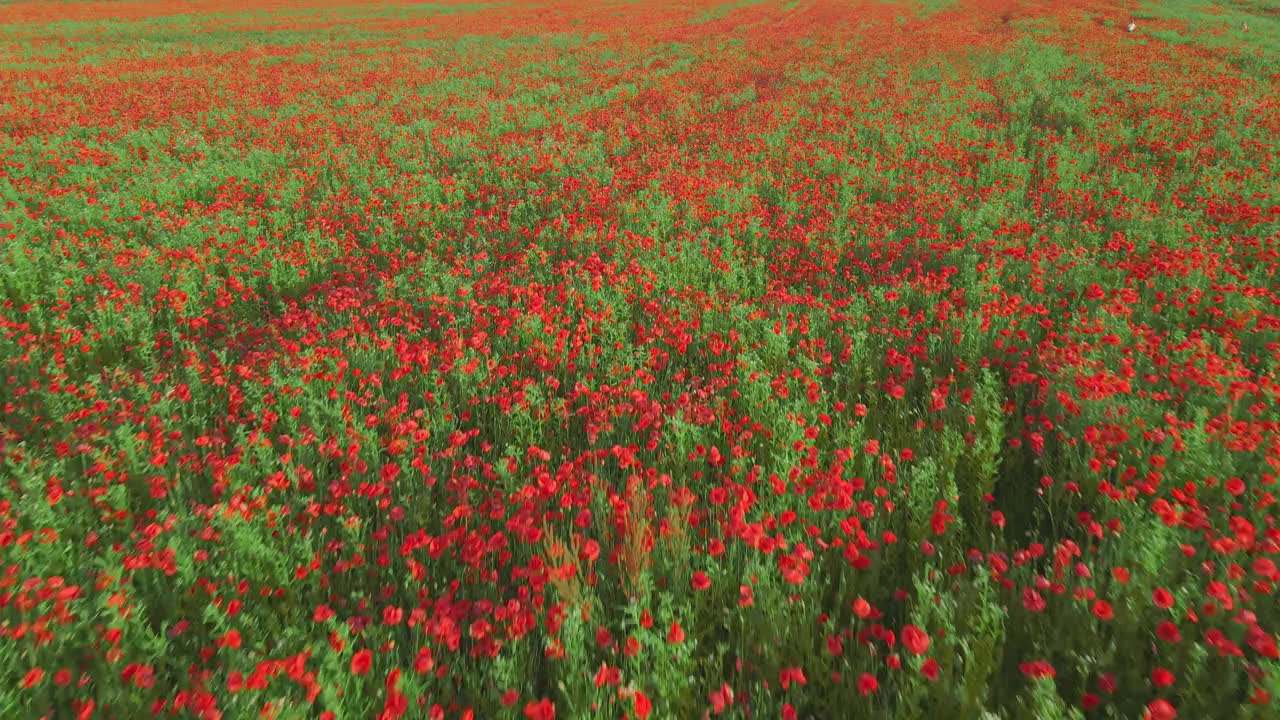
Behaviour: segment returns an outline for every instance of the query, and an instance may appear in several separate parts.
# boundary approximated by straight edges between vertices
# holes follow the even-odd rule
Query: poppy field
[[[658,718],[1261,719],[1280,717],[1280,180],[1280,12],[1257,0],[917,0],[409,2],[0,2],[0,717],[20,719]]]

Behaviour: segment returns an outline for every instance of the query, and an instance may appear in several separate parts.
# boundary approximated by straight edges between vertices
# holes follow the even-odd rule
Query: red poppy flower
[[[428,647],[422,647],[419,650],[414,662],[414,671],[420,674],[424,674],[430,671],[434,666],[434,662],[431,651]]]
[[[779,674],[779,682],[784,690],[789,689],[792,682],[802,686],[807,685],[807,679],[802,669],[797,667],[783,668]]]
[[[622,650],[623,655],[627,657],[633,657],[637,655],[641,648],[640,642],[633,636],[628,636],[623,643]]]
[[[1056,671],[1052,664],[1045,661],[1035,661],[1020,664],[1019,668],[1022,673],[1029,678],[1034,679],[1051,678],[1056,677]]]
[[[869,603],[864,598],[860,597],[853,602],[853,610],[855,615],[860,618],[864,619],[868,618],[871,614],[872,609]]]
[[[733,704],[734,698],[734,694],[732,689],[726,682],[721,688],[710,693],[709,698],[714,713],[718,715],[724,712],[727,708]]]
[[[876,677],[868,673],[862,673],[858,681],[857,686],[860,693],[865,697],[875,691],[878,687],[878,681]]]
[[[402,609],[392,606],[384,607],[383,614],[383,623],[386,625],[397,625],[402,621],[404,613]]]
[[[1169,701],[1162,699],[1156,699],[1147,705],[1143,720],[1173,720],[1178,716],[1175,708]]]
[[[1157,625],[1157,636],[1166,642],[1173,643],[1177,643],[1182,639],[1177,625],[1169,621],[1163,621]]]
[[[835,656],[839,656],[843,654],[843,639],[838,635],[829,635],[827,638],[827,648],[830,655]]]
[[[139,665],[133,677],[133,681],[136,687],[143,689],[150,689],[154,684],[155,677],[153,668],[148,665]]]
[[[1111,621],[1114,617],[1114,613],[1112,607],[1108,602],[1101,600],[1096,600],[1092,607],[1092,613],[1099,619],[1103,621]]]
[[[597,645],[602,648],[607,648],[612,642],[612,637],[608,629],[604,627],[601,627],[596,630],[595,638]]]
[[[366,648],[359,651],[354,654],[350,663],[350,669],[353,675],[364,675],[370,671],[372,664],[372,651]]]
[[[620,668],[612,667],[602,663],[594,678],[594,683],[597,688],[604,687],[605,685],[614,686],[620,684],[621,680]]]
[[[636,716],[639,720],[643,720],[649,717],[652,711],[652,702],[644,693],[637,690],[632,692],[632,697],[634,705],[634,709]]]
[[[926,653],[930,645],[930,639],[928,635],[919,628],[913,625],[906,625],[902,630],[902,642],[904,647],[913,654],[922,655]]]
[[[528,703],[525,707],[523,713],[528,720],[554,720],[556,713],[554,703],[548,699],[543,699],[538,701]]]

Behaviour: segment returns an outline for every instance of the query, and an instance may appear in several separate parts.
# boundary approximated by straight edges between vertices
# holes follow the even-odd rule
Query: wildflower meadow
[[[357,2],[353,0],[146,0],[0,3],[0,719],[633,719],[1264,720],[1280,718],[1280,376],[1280,8],[1263,0],[680,0]]]

